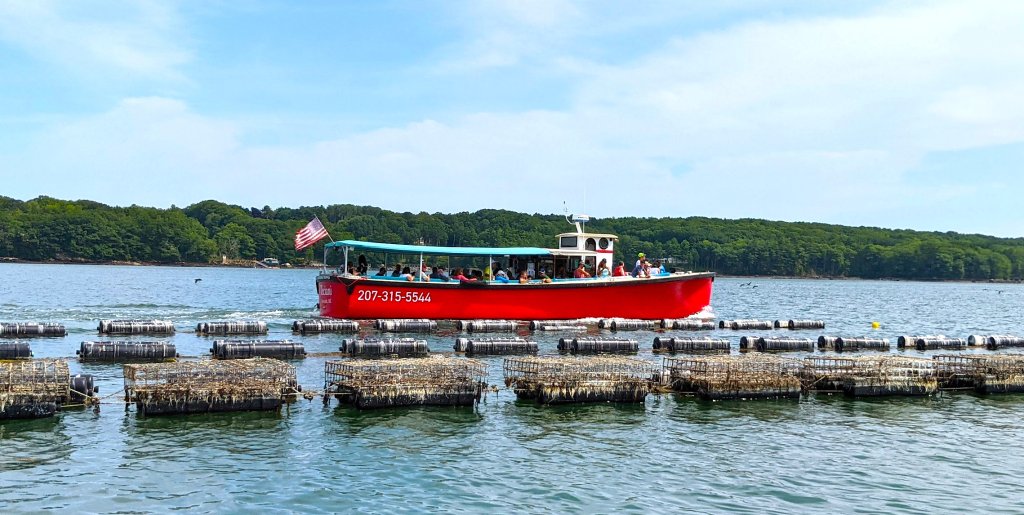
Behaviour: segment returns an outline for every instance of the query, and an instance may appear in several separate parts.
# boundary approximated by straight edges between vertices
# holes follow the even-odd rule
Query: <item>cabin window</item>
[[[588,238],[585,243],[585,250],[591,251],[595,251],[596,249],[596,241],[592,238]]]
[[[601,250],[607,250],[609,246],[609,242],[610,243],[608,238],[603,237],[599,239],[598,245]]]
[[[577,248],[578,242],[577,237],[573,236],[564,236],[560,238],[560,248],[573,248],[573,249]]]

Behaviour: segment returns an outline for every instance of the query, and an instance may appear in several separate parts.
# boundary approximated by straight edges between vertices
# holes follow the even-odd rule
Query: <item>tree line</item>
[[[471,213],[398,213],[373,207],[346,204],[292,208],[245,208],[208,199],[184,208],[114,207],[86,200],[70,201],[44,197],[23,201],[0,196],[0,257],[37,261],[131,261],[161,263],[216,263],[224,259],[260,259],[271,257],[302,266],[322,257],[323,243],[300,252],[293,250],[294,233],[317,215],[335,239],[363,239],[377,242],[450,246],[555,246],[555,234],[572,230],[562,216],[520,213],[503,210],[482,210]],[[960,280],[1024,280],[1024,238],[997,238],[992,236],[744,219],[620,217],[592,220],[587,231],[613,233],[620,237],[615,259],[631,263],[638,251],[669,262],[670,267],[685,270],[709,270],[728,275],[761,275]]]

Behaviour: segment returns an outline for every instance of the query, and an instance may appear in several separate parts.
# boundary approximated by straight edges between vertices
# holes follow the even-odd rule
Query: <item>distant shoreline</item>
[[[60,259],[44,260],[29,260],[7,257],[0,257],[0,263],[31,264],[89,265],[138,266],[142,267],[159,266],[193,268],[249,268],[270,270],[275,269],[319,269],[323,265],[294,265],[287,267],[259,267],[252,264],[210,263],[177,262],[171,263],[155,262],[109,260]]]
[[[203,263],[178,262],[172,263],[109,260],[105,261],[81,260],[43,260],[37,261],[6,257],[0,257],[0,263],[31,264],[91,265],[141,266],[140,267],[160,266],[189,268],[248,268],[261,269],[260,267],[245,264]],[[731,275],[716,273],[717,278],[756,280],[760,279],[789,279],[851,281],[868,281],[872,280],[896,282],[961,283],[1022,284],[1024,280],[1004,280],[936,279],[916,278],[912,279],[900,278],[870,278],[835,276],[791,276],[775,275],[771,276],[753,275]],[[262,269],[320,269],[323,264],[298,266],[294,265],[290,267],[267,267]]]

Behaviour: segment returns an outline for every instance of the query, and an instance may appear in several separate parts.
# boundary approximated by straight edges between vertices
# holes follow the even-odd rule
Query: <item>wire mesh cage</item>
[[[801,391],[800,375],[803,368],[803,361],[764,354],[755,355],[666,358],[663,365],[672,388],[677,391],[695,393],[703,399],[711,400],[774,398],[798,398]]]
[[[1024,354],[1002,354],[981,357],[974,360],[975,370],[974,386],[981,393],[1019,393],[1024,392]]]
[[[351,404],[359,408],[373,408],[420,405],[470,406],[479,400],[486,385],[485,380],[487,366],[481,361],[440,356],[422,358],[328,361],[325,365],[325,403],[333,394],[340,402]]]
[[[276,359],[252,358],[253,359],[186,361],[170,363],[124,365],[124,376],[126,401],[135,403],[139,414],[148,415],[229,411],[268,410],[278,409],[288,397],[298,392],[295,367]]]
[[[844,379],[844,390],[846,394],[854,396],[929,395],[938,390],[935,363],[932,359],[902,356],[878,355],[855,360],[856,365],[853,373]]]
[[[506,358],[503,367],[506,386],[511,386],[520,399],[534,399],[543,404],[551,404],[585,402],[643,402],[657,377],[654,364],[643,359],[615,356],[598,356],[585,358],[560,356]]]
[[[62,404],[70,402],[70,373],[66,360],[41,359],[39,360],[0,362],[0,419],[36,418],[54,415]]]
[[[858,358],[823,357],[809,357],[804,359],[800,377],[804,390],[810,390],[822,392],[843,392],[843,384],[846,378],[852,375],[857,368]]]

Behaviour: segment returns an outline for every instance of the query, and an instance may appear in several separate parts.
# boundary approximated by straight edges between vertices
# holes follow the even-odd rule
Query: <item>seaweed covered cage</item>
[[[755,355],[691,357],[685,358],[666,358],[664,364],[673,388],[677,391],[697,393],[702,399],[709,400],[783,398],[798,398],[802,389],[799,375],[803,365],[801,361],[783,358],[772,355],[759,354]]]
[[[991,356],[960,354],[945,354],[933,356],[933,364],[939,389],[963,389],[974,388],[979,385],[979,374],[984,368],[985,360]]]
[[[126,402],[135,402],[139,415],[153,415],[278,409],[287,397],[298,391],[295,368],[281,361],[263,358],[239,360],[219,360],[187,361],[171,363],[125,365],[124,374]]]
[[[979,393],[1019,393],[1024,392],[1024,355],[1018,354],[1001,354],[981,357],[973,362],[975,367],[974,373],[975,377],[974,386]]]
[[[0,419],[33,418],[52,416],[58,411],[61,405],[70,402],[70,375],[67,363],[63,360],[43,360],[0,362]]]
[[[844,390],[846,394],[854,396],[879,396],[902,395],[908,396],[927,395],[935,392],[938,388],[934,361],[926,358],[881,355],[857,359],[854,372],[844,380]]]
[[[339,401],[361,408],[378,408],[421,405],[444,406],[471,406],[479,400],[485,387],[486,365],[474,359],[433,356],[424,358],[328,361],[325,365],[325,404],[333,394]]]
[[[830,357],[808,357],[803,360],[804,365],[800,375],[804,390],[812,390],[820,392],[842,392],[844,382],[847,377],[852,376],[857,368],[857,363],[860,358]]]
[[[534,399],[543,404],[552,404],[586,402],[623,402],[636,403],[643,402],[652,387],[652,382],[656,376],[654,364],[642,359],[614,356],[601,356],[584,358],[557,356],[506,358],[504,362],[505,385],[513,388],[520,399]]]

